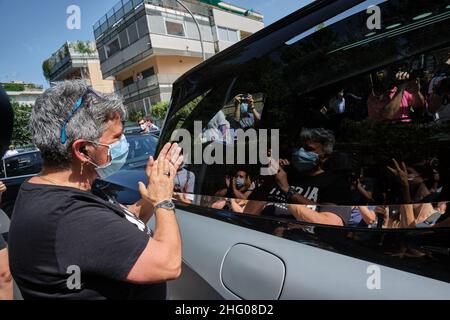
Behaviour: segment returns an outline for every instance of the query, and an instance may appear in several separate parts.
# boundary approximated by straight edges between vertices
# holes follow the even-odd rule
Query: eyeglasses
[[[67,140],[66,131],[66,127],[69,122],[75,113],[85,101],[88,95],[91,94],[96,98],[98,99],[102,99],[99,94],[94,91],[91,87],[87,87],[87,88],[80,98],[78,99],[63,124],[61,128],[61,144],[65,144]]]

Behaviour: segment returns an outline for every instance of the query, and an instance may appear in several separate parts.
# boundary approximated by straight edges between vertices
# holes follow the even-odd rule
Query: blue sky
[[[0,0],[0,82],[19,80],[47,85],[41,69],[42,62],[61,46],[65,41],[82,40],[93,40],[92,25],[118,2],[117,0]],[[266,17],[264,21],[267,26],[312,1],[311,0],[229,0],[225,2],[231,3],[260,12]],[[67,7],[74,4],[81,8],[81,30],[70,30],[65,27],[68,16],[66,12]]]

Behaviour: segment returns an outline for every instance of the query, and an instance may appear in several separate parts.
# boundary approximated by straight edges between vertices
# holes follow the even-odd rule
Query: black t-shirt
[[[124,282],[126,277],[147,245],[151,233],[143,222],[117,204],[108,202],[90,193],[73,188],[47,185],[39,185],[26,182],[22,185],[17,198],[9,233],[9,248],[11,272],[25,299],[165,299],[166,291],[166,284],[148,285],[137,285]],[[72,289],[75,280],[76,268],[81,271],[80,277],[81,289]]]
[[[296,189],[297,193],[321,206],[312,208],[318,211],[332,212],[339,216],[346,225],[351,214],[350,199],[350,186],[346,179],[336,174],[325,172],[315,176],[304,176],[299,174],[293,169],[287,171],[289,184]],[[260,215],[273,216],[294,219],[287,209],[288,200],[276,182],[274,177],[266,177],[263,184],[252,192],[249,198],[251,200],[267,201],[268,203]],[[348,206],[329,206],[329,204],[344,205]]]

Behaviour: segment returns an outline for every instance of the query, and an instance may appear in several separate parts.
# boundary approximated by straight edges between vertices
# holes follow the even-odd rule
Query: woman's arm
[[[147,224],[153,215],[154,208],[150,201],[146,199],[142,198],[134,204],[127,206],[127,209],[138,217],[142,221]],[[173,164],[177,173],[180,164],[176,162],[179,161],[177,152],[177,144],[174,149],[173,146],[170,150],[166,150],[165,153],[161,152],[163,157],[162,156],[161,160],[167,160]],[[151,156],[147,164],[146,170],[146,174],[149,178],[155,161]]]

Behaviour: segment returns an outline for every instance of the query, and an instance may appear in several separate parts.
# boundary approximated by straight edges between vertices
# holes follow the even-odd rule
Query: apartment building
[[[67,42],[58,50],[52,54],[50,58],[44,61],[42,66],[44,75],[51,84],[59,81],[75,79],[84,79],[97,91],[105,93],[110,93],[114,92],[114,77],[104,79],[100,67],[100,61],[94,41],[77,41],[75,42]]]
[[[115,76],[115,90],[123,96],[125,104],[132,110],[143,110],[148,113],[152,105],[160,101],[169,101],[171,97],[172,85],[179,76],[203,61],[203,57],[208,58],[264,27],[262,16],[255,12],[219,1],[209,0],[200,1],[194,0],[183,0],[183,4],[189,9],[195,18],[195,21],[189,12],[175,0],[122,0],[94,25],[94,33],[102,71],[104,77]],[[198,29],[201,31],[201,42]]]

